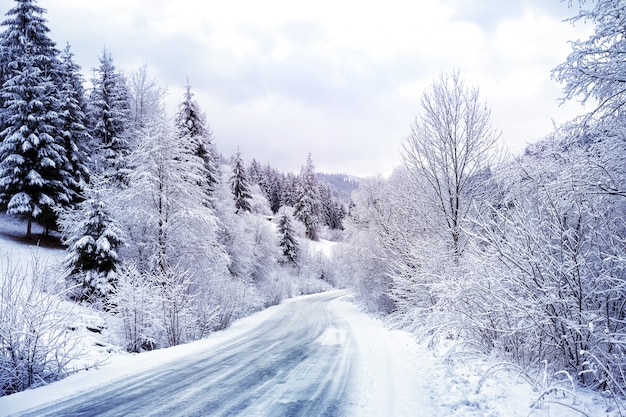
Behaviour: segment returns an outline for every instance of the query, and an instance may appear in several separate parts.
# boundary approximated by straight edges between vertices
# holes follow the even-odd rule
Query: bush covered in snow
[[[34,257],[32,263],[27,267],[14,264],[7,260],[0,274],[0,396],[39,386],[64,377],[68,371],[68,365],[79,353],[76,347],[76,340],[69,326],[73,318],[73,312],[63,302],[65,287],[62,281],[50,286],[46,284],[47,278],[45,273],[46,265],[42,264],[38,258]]]

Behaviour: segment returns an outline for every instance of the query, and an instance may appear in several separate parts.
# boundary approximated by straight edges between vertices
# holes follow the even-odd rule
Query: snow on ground
[[[34,258],[42,265],[52,268],[57,266],[62,260],[65,255],[65,250],[47,246],[48,242],[42,241],[35,238],[32,242],[28,243],[22,242],[26,233],[26,224],[20,217],[4,214],[0,214],[0,271],[6,272],[7,267],[13,267],[18,266],[24,268],[31,266]],[[32,232],[35,237],[43,233],[42,227],[33,222]]]
[[[579,390],[573,395],[560,392],[550,394],[535,408],[530,408],[541,395],[541,379],[535,388],[510,369],[498,371],[481,381],[482,376],[497,362],[451,354],[454,346],[451,342],[433,351],[418,343],[406,332],[387,329],[382,322],[360,311],[346,296],[331,303],[332,308],[348,323],[358,347],[358,368],[353,417],[415,416],[506,417],[510,416],[555,417],[593,416],[616,417],[620,413],[598,395]],[[66,303],[75,310],[75,323],[68,325],[74,327],[84,354],[74,362],[75,369],[87,369],[75,373],[63,380],[46,386],[0,398],[0,416],[12,414],[88,388],[102,386],[113,380],[174,361],[221,343],[227,342],[247,333],[293,300],[288,300],[282,305],[273,307],[236,322],[227,330],[213,334],[209,338],[185,345],[139,354],[128,354],[119,347],[121,343],[115,336],[115,321],[113,317],[82,306]],[[56,268],[65,255],[65,250],[16,243],[16,238],[25,233],[24,223],[13,217],[0,215],[0,271],[4,273],[7,263],[23,265],[31,261],[34,252],[52,268]],[[334,242],[322,241],[315,246],[319,251],[329,255]]]
[[[408,332],[397,330],[388,330],[381,321],[363,313],[353,304],[344,299],[334,302],[334,307],[349,323],[362,355],[361,360],[360,391],[354,417],[377,416],[395,416],[522,417],[541,417],[620,416],[619,411],[608,406],[597,394],[581,391],[563,397],[562,392],[545,396],[545,402],[533,407],[543,390],[532,386],[509,368],[490,374],[487,370],[498,369],[498,363],[475,357],[454,356],[454,343],[440,345],[435,351],[417,343]],[[491,375],[481,381],[486,374]]]
[[[333,248],[337,245],[337,242],[335,242],[323,239],[319,239],[319,240],[320,241],[312,242],[314,250],[318,253],[320,253],[324,255],[329,259],[332,255]]]

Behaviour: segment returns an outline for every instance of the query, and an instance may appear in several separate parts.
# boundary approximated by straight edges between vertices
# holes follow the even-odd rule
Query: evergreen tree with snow
[[[73,54],[70,50],[70,45],[68,44],[60,55],[59,76],[60,83],[59,97],[60,101],[59,106],[59,131],[66,152],[68,164],[66,170],[72,175],[68,177],[68,187],[72,192],[71,198],[73,202],[77,201],[90,175],[88,165],[90,161],[90,148],[92,144],[92,139],[87,128],[86,103],[82,77],[80,73],[80,67],[73,61]]]
[[[119,224],[113,217],[105,201],[105,194],[93,185],[85,191],[85,200],[78,204],[76,209],[60,213],[60,225],[64,236],[63,241],[68,247],[68,254],[65,259],[64,263],[68,273],[68,279],[72,282],[79,285],[81,289],[79,299],[95,301],[94,297],[105,301],[115,288],[118,257],[118,250],[124,243],[123,233]]]
[[[302,167],[300,175],[297,185],[295,207],[295,217],[305,225],[307,237],[312,240],[318,240],[319,238],[321,212],[322,208],[320,202],[319,185],[316,178],[311,154],[309,153],[305,166]]]
[[[252,209],[250,201],[252,197],[251,195],[249,182],[247,176],[245,165],[241,157],[241,153],[238,151],[235,155],[233,161],[233,170],[231,178],[231,189],[234,196],[236,209],[236,213],[247,212],[251,212]]]
[[[264,178],[262,186],[270,205],[270,208],[273,213],[277,213],[281,206],[285,205],[282,199],[284,175],[272,168],[268,165],[264,171]]]
[[[219,167],[217,160],[217,152],[212,141],[212,134],[211,130],[207,124],[205,116],[197,102],[194,99],[191,90],[191,86],[188,81],[183,99],[180,104],[175,119],[175,123],[179,136],[184,139],[192,153],[196,156],[201,158],[203,162],[207,178],[207,185],[209,193],[213,192],[220,176]]]
[[[298,176],[290,172],[283,176],[282,180],[281,195],[280,199],[283,205],[294,207],[297,202],[297,196],[299,180]]]
[[[260,185],[261,189],[265,188],[264,187],[264,178],[261,165],[259,163],[255,158],[250,163],[248,170],[248,176],[251,183],[255,183]]]
[[[296,265],[297,263],[299,248],[298,242],[292,225],[290,215],[284,209],[279,220],[278,226],[279,244],[286,262]]]
[[[322,208],[322,218],[325,225],[332,229],[342,229],[343,211],[343,206],[334,199],[329,184],[322,182],[319,188],[320,199]]]
[[[7,28],[2,34],[0,45],[3,59],[8,59],[3,68],[10,68],[10,72],[3,75],[7,78],[0,89],[0,97],[3,107],[3,129],[0,133],[0,204],[8,213],[24,215],[28,218],[27,237],[31,235],[32,219],[51,213],[56,207],[70,204],[72,194],[68,187],[70,173],[66,170],[68,163],[63,141],[59,138],[59,123],[58,52],[53,41],[48,36],[49,30],[43,17],[44,9],[36,5],[34,0],[18,0],[16,6],[7,13],[10,18],[1,24]]]
[[[128,135],[129,111],[129,95],[128,88],[125,78],[116,68],[111,53],[105,48],[99,58],[100,62],[99,68],[95,70],[95,75],[92,81],[93,87],[89,99],[89,113],[91,128],[91,134],[95,140],[98,150],[98,157],[95,162],[97,166],[95,171],[102,172],[108,177],[120,179],[124,176],[120,171],[124,168],[123,158],[128,155],[131,149]]]

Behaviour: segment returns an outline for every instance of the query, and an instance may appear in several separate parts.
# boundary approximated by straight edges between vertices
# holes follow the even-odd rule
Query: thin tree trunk
[[[27,227],[26,238],[29,239],[31,238],[32,234],[32,215],[30,212],[27,217]]]

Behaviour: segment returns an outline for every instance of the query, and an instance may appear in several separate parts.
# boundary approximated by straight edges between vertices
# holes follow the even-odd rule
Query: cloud
[[[493,111],[494,123],[502,129],[510,148],[516,150],[550,132],[552,120],[564,121],[581,110],[572,106],[558,107],[559,87],[550,80],[550,69],[564,60],[568,52],[567,40],[575,38],[582,32],[561,20],[575,13],[559,1],[525,0],[495,4],[491,1],[435,0],[370,2],[323,0],[312,2],[236,0],[212,4],[191,0],[91,0],[39,0],[47,8],[53,39],[71,42],[78,61],[85,69],[94,68],[103,45],[111,50],[118,66],[129,71],[146,62],[149,71],[169,87],[171,108],[179,101],[187,77],[215,132],[218,149],[228,156],[239,146],[245,158],[271,163],[279,169],[297,172],[310,151],[319,170],[364,174],[388,171],[399,162],[400,144],[419,108],[420,95],[440,73],[459,68],[469,84],[478,85]]]

